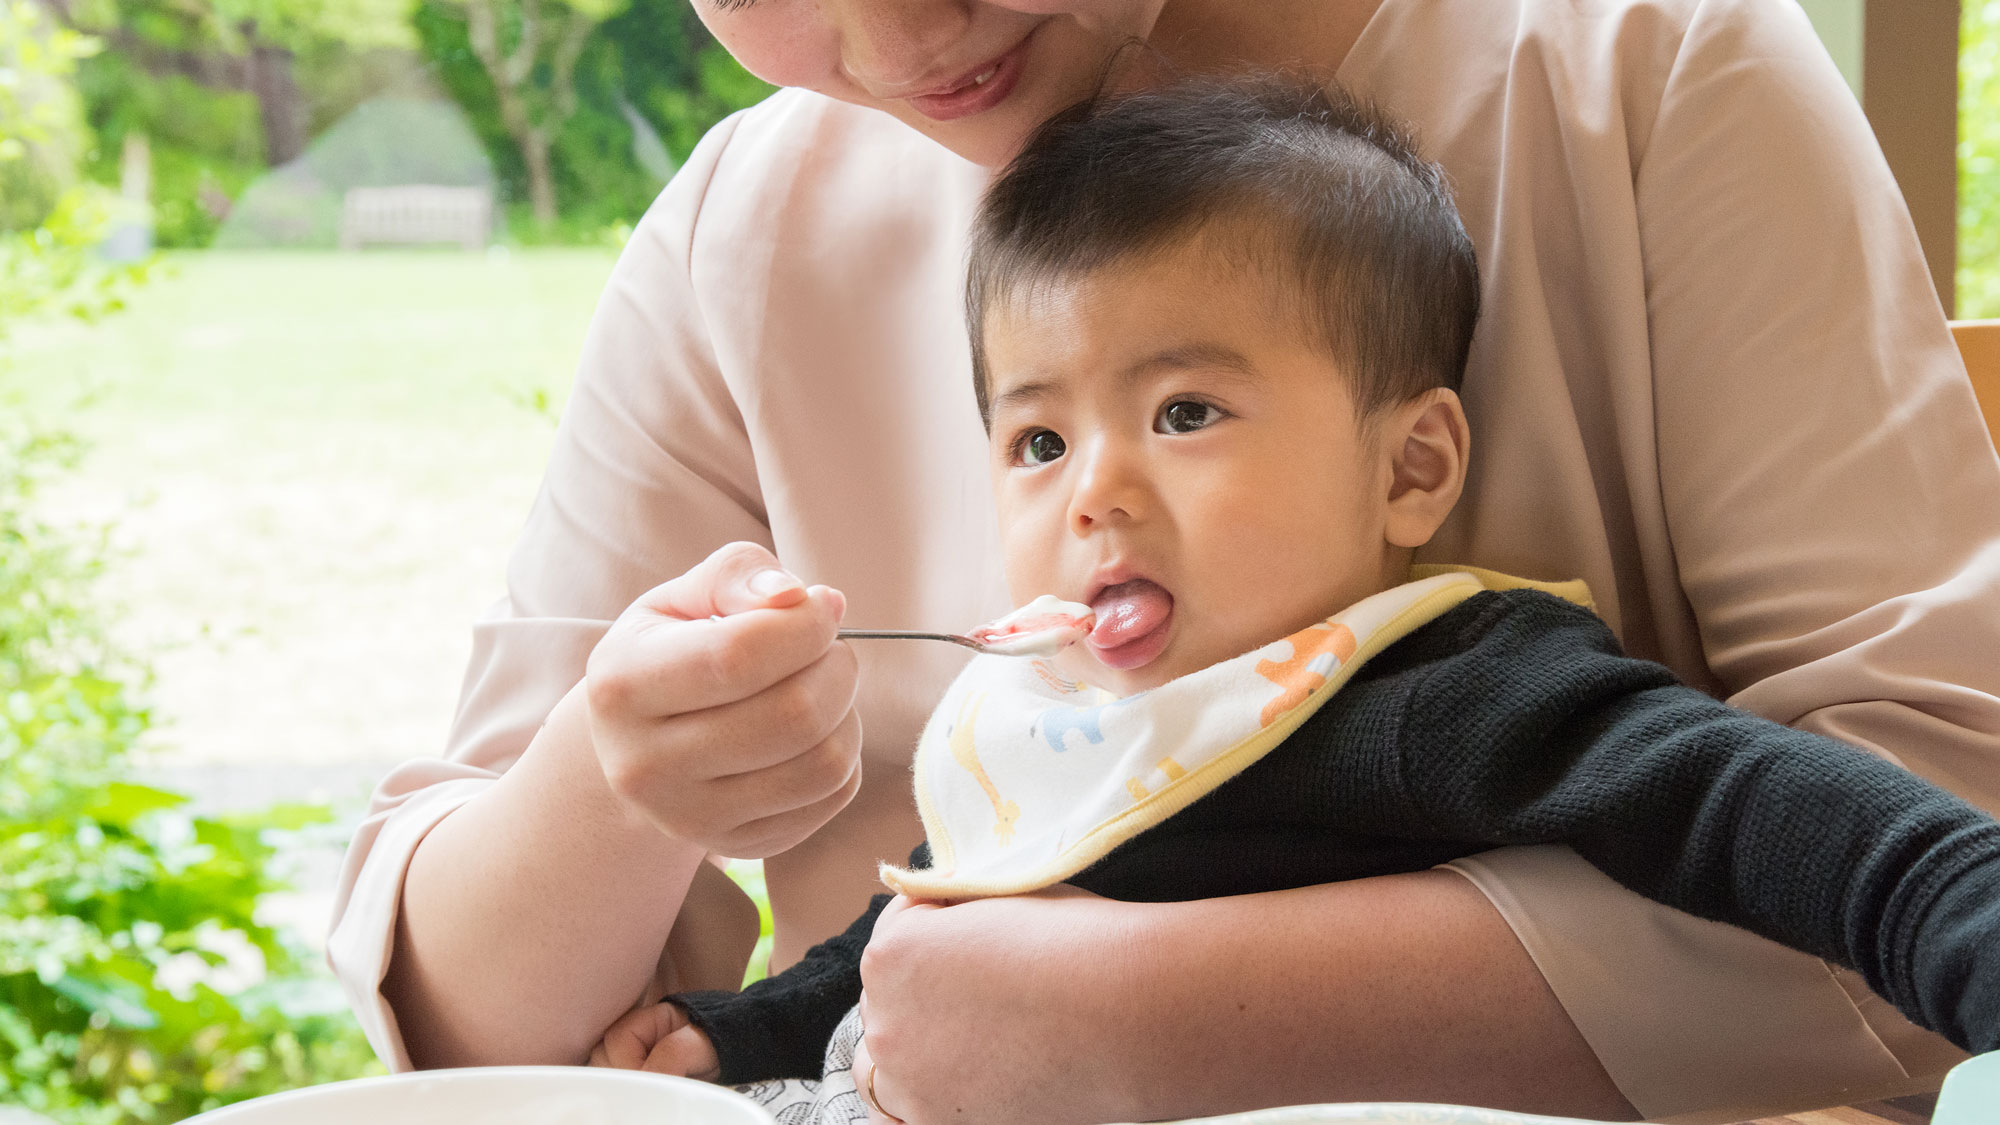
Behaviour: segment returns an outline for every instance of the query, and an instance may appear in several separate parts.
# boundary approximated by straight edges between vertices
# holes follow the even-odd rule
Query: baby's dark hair
[[[1025,286],[1060,282],[1204,232],[1214,221],[1248,217],[1267,224],[1270,236],[1232,244],[1276,270],[1298,295],[1300,318],[1353,381],[1352,392],[1364,418],[1436,387],[1459,388],[1480,305],[1476,260],[1441,168],[1422,159],[1404,128],[1341,89],[1285,75],[1263,73],[1233,78],[1193,78],[1134,93],[1101,96],[1059,114],[1043,125],[987,192],[972,233],[966,300],[979,411],[991,421],[983,327],[988,309]]]

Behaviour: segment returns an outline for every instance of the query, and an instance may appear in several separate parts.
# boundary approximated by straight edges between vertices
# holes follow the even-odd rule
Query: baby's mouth
[[[1173,598],[1164,588],[1147,579],[1136,579],[1105,588],[1090,602],[1097,621],[1086,642],[1097,659],[1109,667],[1124,670],[1140,667],[1155,658],[1165,646],[1174,604]]]

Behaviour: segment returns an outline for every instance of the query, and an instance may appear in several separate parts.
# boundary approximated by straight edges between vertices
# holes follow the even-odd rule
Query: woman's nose
[[[840,37],[841,65],[850,78],[877,97],[898,98],[931,92],[939,85],[962,76],[941,69],[978,62],[954,57],[953,47],[965,38],[971,19],[971,0],[822,0]]]
[[[1148,501],[1149,491],[1143,467],[1130,452],[1109,442],[1086,450],[1073,450],[1070,455],[1076,458],[1068,521],[1070,532],[1080,535],[1104,527],[1143,519],[1150,507]]]

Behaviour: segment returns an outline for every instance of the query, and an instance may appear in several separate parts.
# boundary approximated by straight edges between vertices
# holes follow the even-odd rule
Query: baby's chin
[[[1085,644],[1079,643],[1068,647],[1054,659],[1056,670],[1068,679],[1124,697],[1153,689],[1218,662],[1197,657],[1190,659],[1182,658],[1170,648],[1144,665],[1128,669],[1111,668],[1091,657]]]

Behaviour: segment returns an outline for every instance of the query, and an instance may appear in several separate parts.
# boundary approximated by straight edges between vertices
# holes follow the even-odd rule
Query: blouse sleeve
[[[375,1051],[394,1070],[410,1067],[393,1014],[379,993],[392,948],[404,874],[425,833],[452,811],[484,790],[521,755],[555,704],[580,680],[590,651],[618,614],[643,591],[688,569],[724,541],[769,542],[748,439],[712,356],[701,303],[737,296],[706,285],[699,298],[690,280],[691,254],[703,203],[742,115],[712,129],[640,223],[611,275],[588,332],[575,385],[562,417],[544,482],[508,563],[506,594],[475,625],[471,657],[444,758],[416,759],[382,780],[345,856],[336,896],[327,956]]]
[[[1659,486],[1676,565],[1708,665],[1732,705],[1882,753],[1990,811],[2000,810],[2000,487],[2000,472],[1898,191],[1865,120],[1796,5],[1773,0],[1708,0],[1695,6],[1632,173],[1644,270]],[[1905,1023],[1846,974],[1729,928],[1659,910],[1608,884],[1564,848],[1509,849],[1454,864],[1502,908],[1607,1069],[1643,1114],[1696,1119],[1722,1105],[1739,1117],[1920,1087],[1959,1055]]]
[[[1637,178],[1653,352],[1661,485],[1682,585],[1699,622],[1705,658],[1737,707],[1878,751],[1991,810],[2000,810],[2000,465],[1946,325],[1907,211],[1866,123],[1794,4],[1710,3],[1690,35]]]

